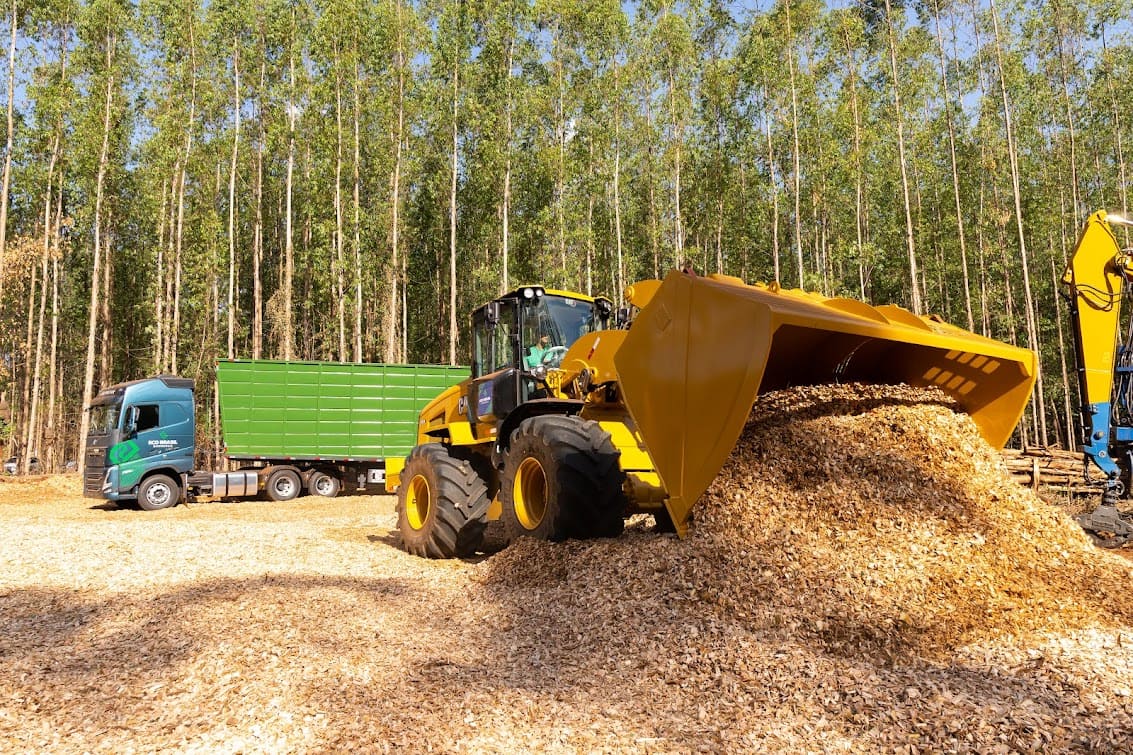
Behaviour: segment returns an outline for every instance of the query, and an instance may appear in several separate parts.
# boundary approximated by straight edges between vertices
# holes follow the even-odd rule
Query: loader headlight
[[[521,294],[524,299],[535,299],[544,295],[544,290],[540,287],[526,287],[522,289]]]

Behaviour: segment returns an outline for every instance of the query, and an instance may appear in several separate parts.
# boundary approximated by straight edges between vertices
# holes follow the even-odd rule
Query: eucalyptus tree
[[[909,173],[909,160],[906,154],[906,112],[902,105],[901,84],[903,80],[898,65],[899,36],[905,24],[903,12],[902,0],[871,0],[861,4],[868,28],[884,37],[887,54],[888,81],[892,94],[892,106],[897,145],[897,160],[900,177],[902,206],[904,215],[904,237],[907,259],[910,302],[912,310],[919,314],[923,310],[920,278],[916,248],[911,196],[912,189]]]
[[[970,274],[964,218],[965,214],[957,151],[957,129],[955,112],[959,105],[959,94],[952,91],[956,83],[949,78],[949,67],[944,40],[941,0],[928,0],[926,9],[930,15],[935,37],[939,78],[939,98],[943,109],[942,116],[947,134],[948,154],[955,218],[955,228],[960,257],[960,266],[966,325],[969,330],[974,330],[975,325],[972,302]]]
[[[472,48],[474,35],[473,20],[475,9],[472,0],[452,0],[426,5],[427,22],[434,33],[428,50],[429,68],[432,80],[431,101],[435,114],[445,116],[436,118],[435,125],[447,131],[448,149],[447,231],[448,239],[447,314],[447,361],[455,365],[457,358],[458,326],[458,191],[460,174],[461,142],[462,129],[467,129],[466,117],[461,113],[461,102],[464,95],[465,71]]]
[[[1128,0],[1097,0],[1087,4],[1090,19],[1091,37],[1095,45],[1100,45],[1088,101],[1095,104],[1086,112],[1097,125],[1095,140],[1106,144],[1097,148],[1098,152],[1110,153],[1118,171],[1107,183],[1107,188],[1097,202],[1113,201],[1118,202],[1123,215],[1128,218],[1130,210],[1129,195],[1129,174],[1126,158],[1127,145],[1133,142],[1133,118],[1128,117],[1128,109],[1122,105],[1121,83],[1128,82],[1133,74],[1133,43],[1127,30],[1123,40],[1114,45],[1112,29],[1133,16],[1133,3]],[[1111,191],[1117,196],[1113,200],[1108,197]],[[1097,106],[1104,101],[1107,106]]]
[[[93,199],[93,206],[87,205],[79,215],[79,222],[90,229],[91,257],[86,357],[83,384],[83,407],[88,406],[93,397],[96,353],[110,335],[101,302],[109,302],[111,297],[105,268],[112,264],[113,221],[118,217],[113,212],[115,202],[113,186],[121,171],[128,141],[130,120],[124,91],[132,72],[130,33],[135,20],[130,6],[122,0],[91,0],[79,16],[77,62],[80,69],[84,105],[77,128],[77,143],[86,149],[77,158],[79,175],[94,176],[93,186],[87,184],[81,189],[88,200]],[[79,427],[78,448],[84,448],[89,428],[89,413],[83,412]]]
[[[857,293],[862,300],[869,300],[871,288],[869,284],[874,246],[870,238],[870,204],[868,197],[870,182],[866,163],[871,143],[868,115],[872,108],[870,88],[862,73],[863,59],[868,59],[868,39],[861,14],[851,9],[834,10],[828,17],[825,35],[828,39],[830,69],[843,71],[836,97],[836,111],[844,114],[834,119],[835,129],[834,133],[849,145],[846,167],[849,174],[847,181],[852,186],[854,239],[851,256],[854,261],[857,275]]]
[[[16,49],[21,16],[25,11],[20,7],[19,0],[11,0],[9,18],[10,29],[8,58],[6,116],[6,138],[2,174],[0,178],[0,304],[3,300],[3,273],[6,248],[13,146],[15,133],[15,110]]]
[[[418,46],[420,32],[417,14],[412,4],[401,0],[392,0],[385,9],[386,29],[391,29],[393,55],[392,62],[394,125],[390,130],[393,147],[390,187],[390,258],[387,279],[387,299],[385,333],[385,357],[387,361],[404,360],[406,331],[405,322],[406,313],[402,302],[405,294],[406,276],[406,254],[403,250],[403,213],[404,201],[403,178],[409,126],[410,89],[413,85],[412,58]],[[357,280],[356,284],[357,310],[361,308],[361,283],[360,248],[356,242],[355,248]],[[356,115],[355,122],[355,187],[359,185],[358,165],[359,147]],[[361,348],[356,348],[355,359],[361,360]],[[360,331],[360,319],[355,319],[356,331]],[[355,199],[355,212],[359,210],[357,193]],[[356,336],[356,344],[360,344],[360,332]],[[357,29],[353,43],[357,47]]]
[[[244,136],[244,116],[248,87],[243,77],[255,35],[253,8],[246,0],[215,0],[206,7],[207,38],[204,44],[213,63],[216,79],[212,83],[218,98],[224,98],[229,104],[226,109],[230,111],[231,125],[227,135],[230,140],[228,156],[226,211],[227,263],[225,304],[226,326],[225,352],[229,360],[237,356],[237,333],[240,323],[239,271],[241,258],[240,227],[240,209],[242,196],[237,191],[241,174],[241,147]],[[218,143],[224,138],[224,127],[218,121],[214,126]]]
[[[736,22],[727,6],[718,0],[711,0],[706,6],[696,33],[697,56],[703,59],[703,69],[697,102],[697,129],[700,170],[697,181],[702,198],[697,212],[710,240],[712,251],[712,267],[721,274],[725,271],[726,236],[732,236],[727,226],[729,189],[736,164],[734,155],[739,143],[737,129],[740,119],[735,106],[737,87],[734,35]]]
[[[742,31],[738,51],[738,94],[741,101],[741,112],[746,113],[750,122],[763,124],[758,134],[752,132],[748,137],[753,140],[752,154],[765,154],[765,173],[760,177],[766,184],[769,247],[771,279],[778,284],[782,281],[780,239],[780,197],[783,181],[777,167],[779,159],[775,139],[780,121],[779,114],[785,108],[781,102],[787,96],[775,86],[780,79],[778,74],[782,47],[777,35],[779,27],[770,14],[753,14]]]
[[[1010,168],[1015,224],[1017,235],[1024,299],[1024,306],[1029,346],[1037,351],[1040,347],[1029,269],[1030,265],[1023,214],[1022,183],[1019,165],[1019,158],[1013,122],[1013,106],[1009,92],[1007,65],[1017,66],[1017,59],[1008,57],[1004,36],[1001,30],[998,7],[995,0],[989,0],[989,11],[992,23],[995,57],[999,74],[998,81],[1001,98],[1004,131],[1007,142],[1007,149]],[[1043,402],[1043,371],[1041,365],[1037,366],[1036,395],[1038,402],[1037,416],[1040,422],[1039,432],[1041,440],[1046,438],[1045,413]]]
[[[56,430],[62,424],[57,410],[61,404],[58,382],[59,368],[59,282],[62,272],[61,257],[66,246],[64,212],[64,201],[70,137],[73,126],[70,116],[75,94],[72,69],[70,65],[78,7],[70,0],[34,5],[25,24],[26,33],[39,40],[30,68],[30,76],[25,91],[29,109],[26,125],[29,130],[23,182],[29,197],[29,218],[38,216],[42,235],[40,269],[41,303],[33,357],[30,396],[26,398],[28,421],[24,433],[25,465],[33,455],[53,470],[64,454],[59,442],[66,436]],[[45,321],[47,293],[50,287],[50,329]],[[46,385],[46,408],[42,409],[44,381]]]

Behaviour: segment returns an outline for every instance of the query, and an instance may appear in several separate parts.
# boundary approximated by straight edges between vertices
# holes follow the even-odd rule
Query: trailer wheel
[[[503,510],[502,517],[509,541],[524,536],[556,541],[572,538],[615,537],[623,531],[626,502],[622,486],[625,477],[619,465],[619,454],[608,435],[597,423],[576,417],[552,415],[534,417],[524,421],[514,433],[505,459],[499,495]]]
[[[311,477],[308,484],[308,488],[310,492],[316,495],[331,498],[335,497],[339,493],[341,486],[341,482],[338,478],[324,472],[315,472]]]
[[[415,447],[410,453],[400,476],[402,482],[398,491],[398,527],[404,549],[414,555],[432,558],[468,557],[481,545],[489,503],[484,482],[468,461],[455,458],[445,444],[431,443]]]
[[[140,508],[147,511],[160,510],[174,506],[180,501],[180,489],[177,483],[167,475],[155,474],[146,479],[139,485],[137,503]]]
[[[291,469],[284,468],[273,471],[268,477],[265,487],[266,492],[269,498],[274,501],[289,501],[298,497],[301,491],[301,482],[298,473]]]

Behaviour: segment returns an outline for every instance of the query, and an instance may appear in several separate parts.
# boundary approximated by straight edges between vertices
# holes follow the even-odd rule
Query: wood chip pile
[[[910,389],[859,387],[800,388],[761,399],[734,454],[699,505],[689,539],[652,534],[639,519],[617,540],[551,544],[524,540],[482,561],[429,562],[397,551],[389,499],[212,504],[152,513],[96,510],[75,497],[0,508],[0,750],[73,752],[176,751],[642,752],[1133,751],[1133,611],[1125,606],[1133,569],[1119,556],[1095,549],[1067,518],[1012,481],[967,417],[956,413],[940,395]]]

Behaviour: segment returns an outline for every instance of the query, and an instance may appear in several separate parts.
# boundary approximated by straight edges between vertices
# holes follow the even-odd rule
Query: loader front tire
[[[514,433],[505,460],[499,495],[504,525],[509,542],[524,536],[554,541],[572,538],[616,537],[623,531],[626,502],[622,488],[624,476],[619,464],[619,455],[608,434],[595,422],[572,416],[549,415],[533,417],[523,422]]]
[[[484,482],[468,461],[453,457],[448,446],[441,443],[431,443],[415,447],[410,453],[400,475],[401,483],[398,492],[398,526],[403,548],[413,555],[431,558],[463,558],[475,553],[483,538],[489,501]]]

